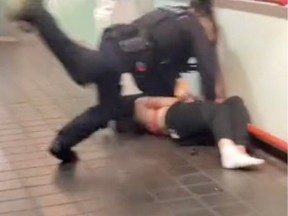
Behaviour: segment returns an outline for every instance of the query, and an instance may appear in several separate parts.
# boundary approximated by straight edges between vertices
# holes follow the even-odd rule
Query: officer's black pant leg
[[[96,50],[89,49],[79,45],[71,40],[58,26],[54,18],[43,8],[39,8],[28,21],[38,30],[40,37],[57,58],[62,64],[65,68],[70,76],[76,83],[81,84],[91,83],[96,81],[97,75],[104,72],[105,63],[103,63],[103,58],[100,52]]]
[[[51,147],[50,152],[56,157],[61,160],[65,162],[70,162],[76,159],[76,154],[70,149],[74,146],[83,140],[90,136],[96,131],[101,128],[105,127],[108,121],[106,116],[103,113],[103,107],[99,105],[90,108],[67,124],[60,131]]]
[[[142,134],[146,132],[146,131],[143,126],[142,126],[135,121],[133,117],[134,113],[134,107],[135,101],[139,98],[144,96],[144,94],[137,94],[133,95],[121,96],[121,109],[122,113],[121,116],[116,123],[116,130],[118,133],[133,132],[131,133]]]
[[[100,79],[102,80],[98,83],[99,101],[99,105],[90,108],[70,122],[64,127],[60,131],[57,137],[50,148],[50,152],[56,157],[61,160],[65,162],[72,162],[75,158],[75,153],[70,149],[82,141],[90,136],[100,128],[105,128],[110,120],[119,118],[119,116],[121,113],[119,107],[119,97],[120,93],[119,82],[120,76],[116,73],[107,71],[107,74]]]

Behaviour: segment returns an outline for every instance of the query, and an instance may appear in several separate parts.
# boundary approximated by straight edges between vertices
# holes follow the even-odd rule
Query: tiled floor
[[[83,90],[72,83],[67,77],[63,69],[39,41],[27,34],[20,43],[0,44],[0,216],[62,216],[66,215],[85,216],[270,216],[285,216],[287,200],[286,165],[260,152],[269,162],[261,169],[249,171],[227,171],[220,168],[216,149],[211,147],[199,148],[198,154],[192,156],[190,147],[178,147],[166,140],[146,136],[140,137],[118,136],[107,130],[98,133],[76,148],[82,160],[75,166],[59,167],[56,160],[49,156],[45,151],[56,130],[71,118],[94,102],[93,89]]]

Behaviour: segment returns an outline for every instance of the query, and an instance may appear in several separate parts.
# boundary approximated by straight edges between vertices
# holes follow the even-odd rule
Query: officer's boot
[[[66,139],[61,135],[59,134],[50,146],[49,151],[52,155],[60,160],[64,163],[71,163],[76,162],[78,161],[78,157],[76,153],[71,149],[71,143],[68,143]]]
[[[9,19],[13,21],[22,21],[20,20],[26,21],[30,21],[40,8],[43,8],[43,4],[42,0],[9,0],[8,2],[7,0],[6,14]]]

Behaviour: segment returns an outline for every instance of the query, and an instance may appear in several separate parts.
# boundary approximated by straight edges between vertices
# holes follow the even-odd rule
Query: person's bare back
[[[134,115],[135,119],[143,125],[149,131],[153,133],[159,134],[160,133],[165,133],[166,129],[166,126],[165,121],[167,112],[171,105],[172,105],[177,102],[177,98],[168,97],[164,98],[160,97],[150,98],[152,97],[142,97],[144,98],[139,98],[135,103],[135,110]]]

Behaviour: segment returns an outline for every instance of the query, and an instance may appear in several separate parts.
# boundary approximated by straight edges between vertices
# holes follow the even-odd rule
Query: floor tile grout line
[[[203,169],[196,168],[203,174],[201,175],[203,175],[211,179],[219,185],[221,186],[221,183],[216,179],[212,176],[208,176],[203,170]],[[234,194],[234,192],[230,190],[224,189],[227,191],[236,198],[240,200],[243,204],[246,203],[241,197],[236,194]],[[237,172],[237,170],[224,170],[228,172],[228,171],[231,172]],[[244,174],[246,177],[251,178],[253,177],[251,177],[246,173],[241,173]],[[180,152],[179,156],[185,159],[181,154]],[[187,162],[192,165],[193,165],[192,162],[188,161]],[[220,167],[220,169],[224,169],[221,167]],[[218,165],[221,166],[220,164]]]
[[[176,184],[179,187],[177,188],[182,188],[182,189],[190,194],[192,198],[193,198],[199,202],[203,207],[211,213],[212,213],[216,216],[222,216],[217,213],[217,212],[212,209],[205,203],[200,199],[199,199],[197,195],[189,190],[179,182],[175,180],[174,180]],[[172,199],[169,201],[173,201],[177,199]],[[174,186],[170,187],[168,188],[175,188],[175,186],[173,187]],[[189,162],[184,158],[186,162],[188,162],[189,165]],[[187,200],[190,197],[186,197]],[[180,198],[178,199],[176,200],[178,200],[182,199]],[[167,187],[166,189],[168,189]],[[164,188],[163,190],[165,190]],[[161,192],[161,189],[160,190]],[[183,197],[182,198],[183,200]]]
[[[250,209],[252,213],[255,213],[255,209],[252,209],[248,204],[247,206],[246,201],[242,200],[244,199],[242,198],[233,192],[229,190],[225,189],[226,190],[222,189],[225,191],[229,192],[229,194],[236,198],[236,199],[240,201],[237,202],[243,205],[249,209],[249,211]],[[221,186],[221,184],[218,180],[211,176],[208,177],[210,178],[214,181],[219,185]],[[203,171],[201,172],[204,174],[206,174]],[[233,170],[230,171],[233,172]]]
[[[245,201],[243,201],[243,199],[236,194],[235,195],[232,191],[228,190],[229,194],[233,195],[238,200],[240,201],[237,203],[240,203],[247,207],[247,208],[251,210],[252,213],[255,213],[255,210],[253,209],[248,205],[247,205]],[[216,179],[211,176],[207,176],[207,175],[203,170],[199,169],[196,166],[196,170],[197,168],[201,174],[202,173],[205,176],[211,179],[216,183],[221,186],[220,182]],[[177,155],[178,153],[180,157],[186,160],[188,159],[184,158],[184,156],[180,155],[182,154],[177,152]],[[213,208],[213,213],[217,213],[215,214],[220,216],[222,215],[220,215],[216,212],[215,212]],[[189,165],[190,163],[193,167],[193,164],[189,161],[187,161]],[[202,200],[200,198],[201,203],[203,204]],[[226,189],[223,191],[227,191]],[[206,203],[205,206],[207,206]]]
[[[187,188],[179,183],[178,183],[180,187],[184,189],[189,193],[190,193],[193,198],[194,198],[206,208],[204,209],[206,209],[211,213],[212,213],[216,216],[222,216],[220,215],[215,211],[213,210],[215,209],[210,208],[209,205],[208,205],[199,198],[198,195],[192,192]]]

